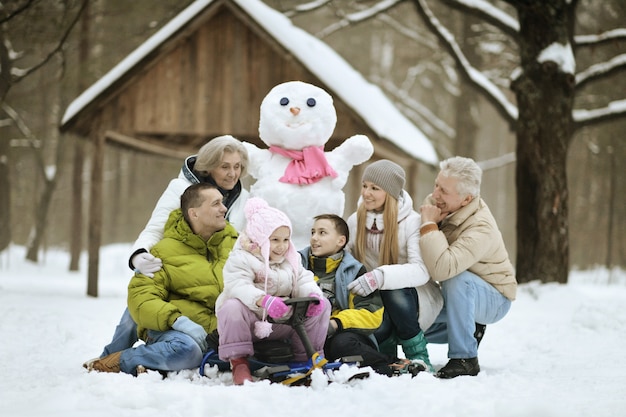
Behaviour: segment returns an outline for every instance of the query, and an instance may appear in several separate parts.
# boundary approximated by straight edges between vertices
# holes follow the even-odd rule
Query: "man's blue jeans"
[[[137,326],[130,314],[128,308],[126,308],[115,330],[114,334],[110,343],[104,347],[104,349],[99,358],[101,358],[113,353],[118,352],[133,347],[138,340],[137,330]]]
[[[473,335],[475,331],[476,323],[489,324],[499,321],[508,313],[512,302],[505,297],[490,284],[476,275],[468,271],[464,272],[450,279],[440,282],[444,301],[444,306],[434,323],[425,333],[426,338],[429,343],[448,343],[448,358],[477,358],[477,342]]]
[[[191,337],[184,333],[175,330],[161,331],[148,330],[146,344],[123,350],[120,359],[120,367],[122,372],[135,375],[137,366],[141,365],[148,369],[167,371],[177,371],[185,369],[190,369],[199,367],[202,361],[203,353],[200,347]]]

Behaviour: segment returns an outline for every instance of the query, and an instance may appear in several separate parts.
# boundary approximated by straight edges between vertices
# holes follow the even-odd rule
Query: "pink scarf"
[[[337,177],[337,174],[327,161],[324,154],[323,147],[310,146],[305,148],[301,151],[289,150],[276,146],[270,146],[269,151],[292,159],[286,168],[283,177],[279,178],[279,182],[295,184],[312,184],[319,181],[326,176]]]

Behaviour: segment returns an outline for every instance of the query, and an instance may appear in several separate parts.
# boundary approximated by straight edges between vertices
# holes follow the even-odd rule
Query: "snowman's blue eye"
[[[316,100],[314,98],[311,98],[307,99],[307,105],[310,107],[314,107],[316,104]]]
[[[280,104],[283,106],[285,106],[289,104],[289,99],[285,97],[284,97],[280,99]]]

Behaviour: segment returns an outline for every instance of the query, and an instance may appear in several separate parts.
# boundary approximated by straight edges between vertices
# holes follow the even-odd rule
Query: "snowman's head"
[[[310,84],[298,81],[292,81],[276,85],[261,102],[259,130],[260,138],[267,146],[277,146],[292,150],[299,150],[311,146],[323,146],[330,138],[335,127],[337,118],[332,98],[327,92],[320,88]]]

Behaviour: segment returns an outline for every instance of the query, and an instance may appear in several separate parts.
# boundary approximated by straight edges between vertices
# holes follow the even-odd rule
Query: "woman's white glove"
[[[382,286],[383,274],[376,270],[367,273],[356,279],[347,285],[347,289],[356,295],[363,297],[367,296]]]
[[[147,252],[142,252],[134,256],[131,261],[135,271],[152,278],[154,277],[154,272],[159,271],[162,267],[162,260],[153,256],[153,255]]]

